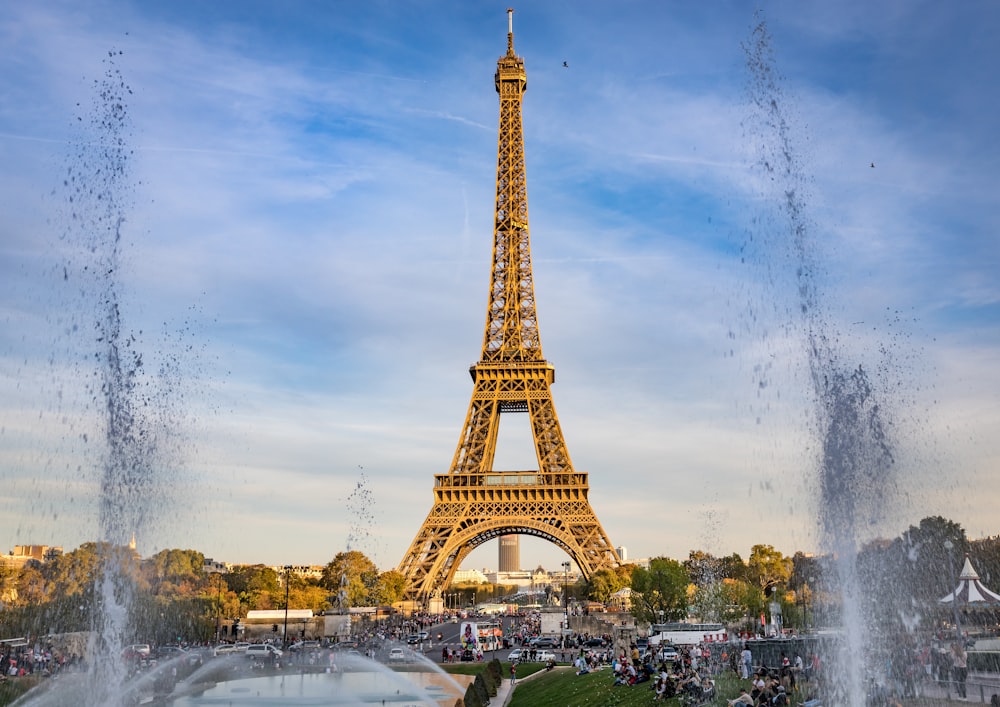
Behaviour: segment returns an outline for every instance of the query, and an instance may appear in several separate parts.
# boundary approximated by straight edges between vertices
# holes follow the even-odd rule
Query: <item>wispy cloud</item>
[[[220,559],[323,563],[339,549],[348,525],[343,501],[364,465],[384,528],[379,565],[394,566],[430,508],[432,475],[447,471],[471,391],[466,368],[479,357],[488,283],[496,165],[495,59],[506,49],[506,17],[454,2],[431,11],[363,4],[255,15],[230,4],[150,6],[109,0],[81,15],[71,4],[9,5],[0,10],[0,68],[5,76],[0,121],[0,453],[6,478],[0,539],[73,545],[95,531],[53,485],[32,482],[74,467],[75,427],[99,428],[99,413],[78,390],[64,357],[87,357],[86,344],[67,335],[59,308],[70,298],[57,269],[64,207],[58,185],[79,141],[111,48],[128,85],[134,196],[126,227],[125,309],[154,359],[189,344],[184,373],[194,387],[177,404],[192,442],[184,478],[200,491],[184,496],[195,517],[140,540],[142,551],[185,543]],[[743,5],[674,7],[588,4],[573,9],[531,8],[515,14],[516,49],[525,57],[529,80],[524,116],[534,270],[544,351],[559,371],[553,393],[575,465],[590,473],[595,509],[613,539],[635,555],[674,554],[711,542],[718,553],[750,551],[739,521],[753,507],[808,507],[809,434],[801,422],[807,401],[794,331],[763,297],[795,280],[779,263],[741,262],[741,249],[763,234],[761,183],[747,168],[749,127],[743,49],[753,18]],[[941,512],[977,532],[990,531],[998,449],[989,405],[1000,389],[995,188],[1000,148],[993,136],[997,96],[987,89],[1000,13],[987,2],[962,7],[856,3],[830,8],[766,8],[795,138],[831,326],[860,361],[889,342],[912,351],[900,360],[933,379],[902,398],[926,412],[927,426],[951,461],[943,492],[935,465],[914,452],[912,473],[926,491],[911,512]],[[788,551],[813,549],[808,515],[801,511],[761,529],[759,539]],[[758,399],[751,367],[770,358],[780,401]],[[531,545],[528,564],[560,562],[556,548]],[[974,477],[985,491],[968,500],[947,486]],[[25,497],[33,508],[60,508],[23,518]],[[481,548],[468,561],[490,564],[490,550]],[[298,538],[293,558],[283,534]]]

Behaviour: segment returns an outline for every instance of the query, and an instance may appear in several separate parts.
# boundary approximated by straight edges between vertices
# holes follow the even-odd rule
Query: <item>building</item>
[[[509,572],[516,572],[520,570],[519,546],[519,535],[515,534],[503,535],[499,537],[499,561],[498,565],[500,573]]]
[[[487,575],[482,571],[478,570],[466,570],[460,569],[455,572],[453,580],[453,584],[485,584],[490,582]]]
[[[205,557],[203,561],[203,573],[208,574],[224,574],[230,572],[230,566],[228,563],[216,561],[214,559]]]
[[[59,546],[35,545],[16,545],[8,554],[0,555],[0,565],[18,570],[30,561],[45,563],[63,554],[63,548]]]
[[[551,572],[540,567],[530,571],[522,570],[514,572],[487,572],[483,575],[487,581],[493,584],[517,586],[519,590],[540,590],[548,586],[560,589],[564,583],[572,584],[580,577],[579,572],[564,573],[562,570]]]

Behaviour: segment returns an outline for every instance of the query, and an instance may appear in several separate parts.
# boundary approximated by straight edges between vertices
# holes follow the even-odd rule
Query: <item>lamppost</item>
[[[282,568],[285,570],[285,579],[286,591],[284,615],[283,639],[282,644],[283,648],[287,648],[287,636],[288,614],[289,593],[290,585],[289,577],[292,567],[291,565],[287,565]]]
[[[221,610],[223,601],[222,586],[222,574],[216,571],[216,576],[218,586],[219,600],[217,606],[216,628],[215,637],[216,643],[220,642],[221,614]]]
[[[952,556],[952,549],[955,547],[951,540],[945,540],[943,544],[946,550],[948,555],[949,575],[953,589],[952,594],[952,603],[956,634],[957,639],[961,644],[962,638],[959,617],[958,606],[957,583],[956,585],[954,566]]]
[[[804,593],[803,597],[804,603],[804,621],[806,630],[808,631],[808,624],[809,612],[813,607],[812,594],[815,583],[815,579],[813,576],[809,576],[806,585],[809,590],[809,598]],[[814,622],[813,621],[815,627],[815,620]]]

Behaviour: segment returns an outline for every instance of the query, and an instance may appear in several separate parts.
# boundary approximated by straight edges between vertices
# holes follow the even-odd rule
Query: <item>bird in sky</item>
[[[567,61],[563,61],[563,67],[568,68],[568,63]]]

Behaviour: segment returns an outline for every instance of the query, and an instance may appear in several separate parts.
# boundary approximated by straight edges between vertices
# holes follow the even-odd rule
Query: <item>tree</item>
[[[755,600],[760,594],[759,590],[745,582],[731,579],[725,579],[696,589],[692,603],[692,607],[695,613],[703,622],[719,622],[729,625],[738,623],[749,615],[751,611],[759,609],[759,602]]]
[[[752,547],[750,557],[747,564],[749,578],[755,584],[767,595],[780,587],[786,586],[791,575],[792,565],[791,559],[784,557],[782,553],[770,545],[757,544]]]
[[[952,585],[953,577],[957,578],[962,566],[964,556],[970,549],[962,525],[939,516],[923,518],[917,527],[912,526],[900,536],[898,550],[899,556],[895,561],[900,575],[895,581],[902,581],[909,585],[914,597],[920,601],[930,604],[954,589]],[[950,552],[946,547],[947,542],[953,546]]]
[[[969,551],[975,566],[982,580],[987,586],[995,591],[1000,587],[1000,536],[993,536],[969,542]]]
[[[192,550],[168,549],[158,553],[142,563],[142,574],[154,595],[174,596],[188,598],[203,593],[207,578],[204,572],[204,555],[198,551]]]
[[[788,587],[800,595],[808,585],[812,589],[823,582],[823,564],[820,558],[808,555],[798,550],[791,558],[792,568],[788,583]]]
[[[17,596],[16,582],[18,573],[12,568],[3,563],[0,563],[0,608],[15,603]]]
[[[346,606],[366,606],[372,603],[371,594],[377,583],[379,574],[376,566],[369,558],[359,551],[354,550],[338,553],[324,568],[320,584],[334,596],[340,592],[342,583],[346,584]]]
[[[398,601],[402,600],[407,583],[406,577],[401,573],[395,570],[390,570],[380,574],[374,590],[372,598],[373,602],[376,606],[390,606]]]
[[[742,559],[739,554],[734,552],[730,555],[719,558],[720,570],[720,577],[723,579],[730,579],[745,583],[749,581],[749,575],[747,565]]]
[[[709,553],[699,550],[690,550],[688,559],[682,563],[689,575],[692,583],[698,587],[703,587],[716,583],[720,578],[720,561]]]
[[[613,569],[603,569],[595,572],[586,580],[585,595],[589,600],[605,603],[609,602],[614,593],[629,585],[629,580],[623,577]]]
[[[28,562],[22,567],[17,579],[16,590],[19,606],[40,605],[47,601],[50,597],[44,576],[38,563]]]
[[[40,568],[51,587],[52,597],[71,597],[89,593],[98,574],[101,561],[96,543],[85,543],[75,550],[53,558]]]
[[[277,572],[273,569],[262,564],[233,567],[231,571],[223,575],[223,579],[228,587],[238,595],[241,607],[254,610],[261,609],[275,609],[284,604],[284,591],[280,584]]]
[[[663,619],[673,621],[685,618],[688,604],[687,589],[690,579],[687,571],[681,563],[667,557],[659,557],[651,560],[649,570],[636,566],[632,572],[632,608],[631,612],[638,621],[653,623],[659,621],[662,612]]]

